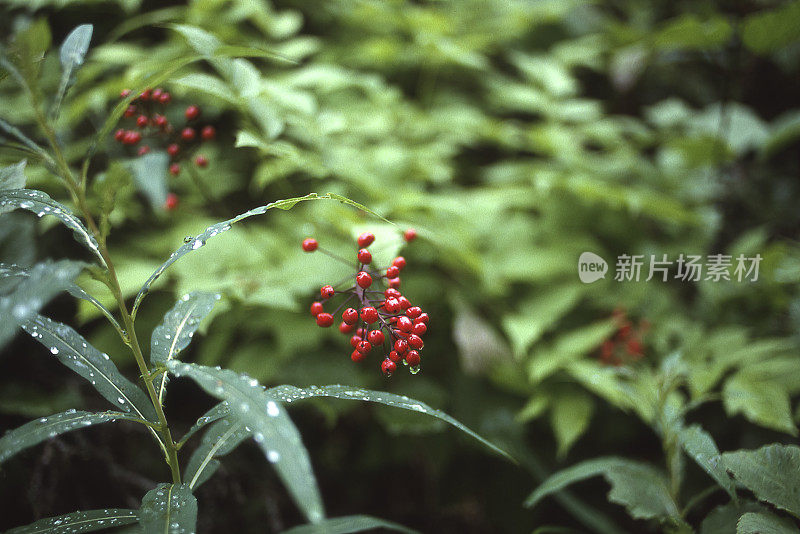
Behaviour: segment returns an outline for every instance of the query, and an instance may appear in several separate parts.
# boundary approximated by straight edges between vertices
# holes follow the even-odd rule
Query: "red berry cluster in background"
[[[612,317],[617,325],[617,330],[610,338],[603,342],[600,351],[599,358],[602,363],[609,365],[620,366],[631,362],[640,360],[644,355],[644,349],[642,339],[649,328],[649,322],[643,319],[636,325],[628,319],[625,309],[618,308],[613,311]]]
[[[309,310],[320,327],[330,327],[337,321],[335,317],[344,306],[355,300],[354,305],[341,311],[341,321],[338,327],[341,333],[350,336],[350,344],[354,348],[350,356],[353,362],[362,362],[376,348],[385,356],[381,363],[381,370],[387,377],[396,372],[398,362],[408,366],[414,375],[420,370],[421,358],[420,352],[424,346],[423,337],[427,330],[429,316],[419,306],[415,306],[398,290],[401,284],[400,273],[406,266],[406,260],[401,256],[396,257],[387,268],[376,268],[372,263],[373,258],[369,248],[376,238],[372,232],[366,232],[358,236],[357,266],[353,285],[345,289],[336,289],[331,285],[324,285],[320,290],[321,300],[313,302]],[[309,238],[302,242],[303,251],[310,252],[320,250],[330,255],[327,251],[320,249],[317,240]],[[347,296],[333,312],[325,312],[325,306],[336,294]],[[410,242],[417,236],[415,230],[409,229],[404,234],[405,241]],[[375,282],[382,282],[389,287],[378,289]]]
[[[160,88],[152,89],[148,88],[132,101],[123,114],[123,119],[132,122],[130,128],[119,128],[114,134],[115,140],[125,146],[136,147],[136,155],[142,156],[150,152],[154,144],[166,150],[170,157],[169,173],[174,176],[180,175],[181,167],[180,162],[185,159],[203,142],[213,140],[217,133],[213,126],[207,125],[200,128],[192,124],[199,118],[201,111],[197,105],[188,105],[183,114],[187,122],[182,128],[172,124],[166,116],[166,111],[172,100],[170,93]],[[196,166],[204,169],[210,162],[206,156],[199,154],[193,158]],[[177,197],[172,193],[172,200],[168,199],[165,208],[169,210],[173,209],[178,205]],[[120,93],[120,98],[127,98],[132,93],[128,88]]]

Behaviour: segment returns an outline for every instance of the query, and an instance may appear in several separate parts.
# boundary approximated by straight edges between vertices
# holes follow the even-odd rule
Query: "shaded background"
[[[178,294],[194,289],[219,290],[226,296],[182,359],[246,372],[268,385],[352,384],[409,395],[447,412],[520,458],[515,467],[444,424],[389,408],[324,399],[291,410],[307,446],[330,516],[369,513],[427,532],[525,532],[544,524],[596,528],[595,512],[629,532],[659,532],[658,524],[630,520],[621,508],[605,503],[606,484],[598,479],[577,485],[572,495],[527,510],[520,504],[545,474],[587,458],[610,454],[663,463],[660,441],[617,387],[678,353],[690,367],[686,397],[714,399],[692,414],[726,450],[790,440],[796,431],[792,399],[800,390],[796,345],[799,323],[800,150],[800,11],[796,2],[479,1],[275,2],[244,0],[173,1],[0,1],[0,34],[10,47],[28,39],[43,49],[60,44],[74,25],[94,23],[92,47],[58,127],[70,161],[78,163],[124,88],[193,54],[210,54],[208,33],[226,45],[247,45],[275,53],[271,57],[199,61],[178,69],[161,84],[173,94],[175,121],[189,103],[201,106],[201,123],[216,126],[217,139],[196,149],[211,160],[204,170],[185,162],[178,178],[130,164],[135,154],[108,139],[89,170],[98,197],[111,189],[117,193],[110,247],[128,297],[168,254],[207,225],[277,199],[330,191],[350,197],[421,236],[401,252],[408,260],[402,290],[432,316],[420,374],[382,378],[377,357],[355,366],[342,335],[317,328],[306,310],[319,286],[342,278],[342,267],[320,255],[303,255],[298,244],[307,235],[347,257],[355,253],[352,236],[371,228],[385,247],[378,259],[385,263],[401,244],[399,230],[344,205],[319,201],[251,220],[177,262],[142,307],[137,323],[143,343]],[[83,508],[137,506],[142,494],[169,475],[145,432],[120,424],[64,436],[19,455],[0,470],[0,529]],[[200,532],[278,532],[303,520],[258,450],[248,443],[230,455],[217,476],[198,491]],[[0,430],[67,408],[103,408],[83,381],[54,363],[42,347],[20,334],[0,354]],[[600,282],[583,286],[576,276],[577,257],[587,250],[611,260],[621,254],[762,254],[759,282]],[[22,213],[0,218],[0,259],[25,265],[47,258],[85,258],[64,229]],[[73,325],[132,377],[136,367],[114,332],[92,309],[61,296],[43,314]],[[186,381],[175,380],[166,413],[177,429],[187,429],[212,402]],[[0,117],[35,134],[25,96],[8,78],[0,81]],[[42,166],[28,165],[28,185],[69,200]],[[612,358],[602,357],[602,343],[616,338],[628,320],[643,353],[622,343]],[[50,53],[39,66],[46,95],[58,86],[58,54]],[[724,500],[716,494],[688,516],[693,526]],[[690,466],[686,486],[698,490],[709,484],[699,470]],[[168,189],[182,199],[174,212],[161,207]],[[80,284],[106,302],[99,285],[84,274]],[[13,154],[0,152],[2,164],[17,162]],[[770,351],[763,340],[787,341]]]

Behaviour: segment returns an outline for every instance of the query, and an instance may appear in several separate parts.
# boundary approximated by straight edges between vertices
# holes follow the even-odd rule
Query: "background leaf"
[[[347,534],[351,533],[377,529],[401,532],[412,534],[416,532],[396,523],[364,515],[349,516],[336,518],[329,518],[317,524],[301,525],[287,530],[282,534]]]
[[[756,450],[745,450],[723,453],[722,458],[724,465],[733,475],[736,480],[752,491],[759,500],[766,501],[781,509],[786,510],[800,518],[800,479],[796,476],[800,469],[800,448],[793,445],[772,444]]]
[[[120,509],[104,509],[100,510],[81,511],[61,516],[43,519],[26,526],[14,528],[6,532],[6,534],[73,534],[103,530],[110,528],[132,524],[138,522],[138,514],[136,510]]]
[[[738,522],[736,533],[739,534],[795,534],[800,532],[795,524],[788,520],[767,512],[751,513],[753,512],[742,515]]]
[[[719,451],[712,437],[697,424],[681,430],[679,438],[682,446],[687,455],[691,458],[719,484],[731,497],[735,501],[737,497],[733,480],[729,477]]]
[[[26,177],[24,171],[27,161],[23,160],[18,163],[10,166],[0,167],[0,190],[7,189],[20,189],[25,187]]]

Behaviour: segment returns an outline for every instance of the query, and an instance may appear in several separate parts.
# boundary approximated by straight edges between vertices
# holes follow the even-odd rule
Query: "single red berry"
[[[407,308],[406,312],[405,312],[407,316],[413,319],[417,318],[418,317],[422,314],[422,310],[420,307],[416,306],[412,306],[412,307]]]
[[[383,332],[379,330],[373,330],[368,333],[367,340],[374,346],[383,344],[385,337]]]
[[[398,298],[402,295],[401,294],[397,289],[393,288],[389,288],[384,291],[384,294],[385,298]]]
[[[365,340],[360,341],[355,349],[363,354],[366,354],[371,351],[372,347],[372,345],[369,341]]]
[[[396,371],[397,367],[396,363],[389,359],[384,359],[381,364],[381,369],[384,375],[388,377],[392,375]]]
[[[151,99],[154,101],[159,101],[163,93],[163,89],[159,88],[157,88],[152,91],[151,95]]]
[[[393,265],[386,269],[386,277],[390,279],[396,278],[399,276],[400,270],[399,268]]]
[[[316,316],[316,321],[318,326],[323,327],[329,327],[333,324],[334,320],[332,314],[326,312],[322,312]]]
[[[140,147],[137,153],[140,156],[142,156],[150,152],[150,147],[146,145],[144,145]]]
[[[331,298],[335,293],[334,289],[333,287],[329,285],[325,285],[320,289],[320,293],[322,297],[322,298],[327,299]]]
[[[140,95],[141,100],[149,100],[152,94],[152,90],[150,88],[146,88]]]
[[[154,125],[160,128],[163,128],[168,123],[167,119],[164,115],[156,114],[153,117],[152,121]]]
[[[358,251],[357,260],[362,264],[367,264],[371,263],[372,259],[372,254],[366,249],[363,248]]]
[[[346,308],[342,313],[342,318],[344,322],[348,324],[353,325],[358,321],[358,312],[353,308]]]
[[[398,278],[388,279],[388,283],[390,287],[396,289],[400,287],[401,283],[399,276]]]
[[[163,92],[159,98],[159,102],[162,104],[166,105],[167,104],[171,101],[171,97],[170,93],[166,92]]]
[[[316,239],[310,238],[306,238],[302,243],[302,249],[306,252],[311,252],[315,251],[318,247],[318,243]]]
[[[400,256],[398,256],[393,260],[392,265],[397,267],[400,271],[401,270],[406,266],[406,261],[404,257]]]
[[[147,116],[143,115],[139,115],[136,120],[136,123],[138,127],[142,128],[146,127],[149,123],[149,120]]]
[[[405,310],[411,307],[411,303],[410,302],[406,297],[402,296],[397,299],[400,306],[403,310]]]
[[[407,352],[409,348],[408,342],[404,339],[397,339],[393,345],[394,349],[397,353],[401,355]]]
[[[169,167],[169,173],[174,176],[176,176],[179,174],[181,169],[179,164],[175,163],[172,163]]]
[[[167,148],[167,153],[172,157],[173,157],[177,156],[180,151],[180,149],[179,145],[172,143],[174,144],[170,144]]]
[[[384,303],[384,307],[386,311],[392,313],[397,312],[400,308],[399,302],[394,298],[388,298]]]
[[[196,135],[195,129],[188,127],[182,130],[181,134],[181,138],[186,141],[190,141],[194,139]]]
[[[133,117],[136,114],[137,108],[135,105],[129,105],[126,109],[123,115],[127,118]]]
[[[351,360],[354,362],[358,362],[362,361],[365,357],[365,354],[362,353],[357,350],[354,350],[351,354]]]
[[[341,322],[339,326],[339,331],[344,334],[348,334],[352,332],[354,328],[354,326],[346,323],[345,322]]]
[[[393,350],[388,353],[387,357],[394,362],[398,362],[401,360],[401,356],[394,350]]]
[[[350,338],[350,343],[353,348],[356,348],[361,341],[363,340],[362,336],[356,335],[355,335]]]
[[[369,306],[367,307],[363,307],[360,312],[360,316],[362,320],[369,324],[374,323],[378,320],[379,316],[378,311],[373,307]]]
[[[413,228],[408,228],[404,233],[404,237],[405,241],[409,243],[413,241],[416,238],[417,234],[416,230]]]
[[[315,317],[324,311],[324,308],[322,303],[317,301],[313,302],[310,308],[310,313]]]
[[[366,272],[362,271],[357,274],[356,279],[357,283],[361,288],[365,289],[369,287],[372,283],[372,277]]]
[[[356,335],[362,338],[366,337],[367,333],[367,329],[363,327],[359,327],[356,331]]]
[[[123,89],[120,94],[120,97],[124,99],[125,98],[126,98],[131,95],[131,90],[129,89]]]
[[[420,350],[424,347],[424,342],[418,335],[412,334],[407,339],[409,346],[415,349]]]
[[[407,339],[410,334],[409,332],[404,332],[398,329],[395,329],[391,331],[396,338]]]
[[[427,330],[427,327],[425,323],[417,323],[413,325],[412,329],[412,333],[418,336],[421,336],[425,334]]]
[[[204,127],[201,131],[201,136],[203,140],[209,141],[214,139],[216,134],[215,128],[209,125]]]
[[[203,155],[197,155],[195,159],[195,164],[199,167],[203,168],[207,166],[208,164],[208,158]]]
[[[427,324],[428,323],[429,317],[427,313],[421,313],[418,317],[414,319],[415,324],[416,323],[423,323]]]
[[[176,209],[179,204],[179,197],[174,193],[169,192],[167,195],[164,207],[169,211]]]
[[[419,353],[415,350],[411,350],[405,355],[405,359],[408,364],[413,367],[414,366],[419,365],[420,361],[420,357]]]
[[[642,345],[640,341],[636,339],[632,339],[627,342],[626,346],[626,350],[630,355],[639,357],[643,355],[643,350]]]
[[[413,324],[412,320],[405,316],[400,316],[397,321],[397,326],[401,331],[406,332],[411,332],[412,328],[413,328]]]
[[[123,143],[133,145],[138,143],[141,141],[142,137],[140,133],[135,131],[128,131],[123,139]]]
[[[360,248],[365,248],[372,244],[375,239],[375,235],[370,232],[364,232],[358,236],[357,242]]]
[[[126,132],[124,129],[119,129],[115,132],[114,136],[115,140],[119,142],[122,142],[125,136]]]
[[[185,111],[185,116],[187,120],[192,120],[196,119],[199,115],[200,114],[200,110],[197,106],[193,105],[188,106]]]

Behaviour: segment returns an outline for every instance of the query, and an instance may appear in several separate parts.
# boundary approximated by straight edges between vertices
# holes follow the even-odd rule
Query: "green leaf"
[[[595,476],[603,475],[612,488],[607,497],[610,502],[623,505],[631,516],[636,519],[669,518],[679,519],[678,507],[669,494],[667,477],[660,471],[647,464],[616,457],[605,457],[583,462],[553,474],[540,485],[525,501],[525,507],[533,507],[543,498],[576,482]]]
[[[139,513],[139,520],[141,524],[143,534],[194,534],[196,530],[197,502],[187,484],[176,485],[167,483],[161,483],[143,497]]]
[[[768,53],[777,51],[790,44],[800,40],[800,5],[796,2],[788,2],[771,11],[756,13],[745,18],[742,35],[742,39],[746,47],[757,53]]]
[[[37,315],[23,323],[23,328],[35,339],[44,345],[63,364],[90,382],[104,398],[125,412],[133,413],[148,421],[157,421],[155,411],[146,394],[138,387],[122,375],[107,354],[101,352],[90,344],[72,328],[40,315]]]
[[[176,80],[174,83],[181,86],[199,91],[211,95],[235,105],[237,101],[230,87],[218,77],[212,75],[201,73],[191,73]]]
[[[152,151],[142,156],[136,157],[128,162],[128,166],[133,176],[136,187],[148,200],[153,210],[163,210],[168,193],[167,178],[167,170],[169,162],[169,157],[165,151]]]
[[[712,437],[697,424],[680,430],[679,439],[682,447],[686,454],[691,458],[707,473],[736,501],[737,497],[733,481],[728,474],[722,461],[720,453]]]
[[[372,402],[413,411],[441,419],[476,439],[492,450],[510,460],[515,461],[509,454],[476,433],[444,412],[434,409],[422,402],[403,396],[390,393],[340,385],[314,386],[304,388],[288,385],[283,385],[268,389],[267,394],[285,403],[289,403],[314,397],[330,397],[342,399]]]
[[[0,167],[0,190],[11,189],[20,189],[25,187],[26,177],[24,171],[27,161],[23,160],[16,164],[4,167]]]
[[[231,417],[241,422],[252,431],[253,438],[264,453],[268,461],[273,464],[297,505],[311,523],[315,523],[324,518],[324,509],[307,451],[301,441],[299,433],[285,411],[257,381],[249,376],[231,371],[184,363],[174,360],[167,363],[168,369],[176,376],[188,376],[210,394],[222,400],[227,400],[231,406]]]
[[[764,511],[765,507],[753,501],[745,500],[740,500],[738,504],[733,502],[718,506],[711,511],[702,521],[699,532],[701,534],[730,534],[735,532],[739,518],[744,514],[748,512],[757,512]]]
[[[227,417],[212,425],[206,432],[200,445],[195,451],[191,457],[185,471],[185,481],[193,491],[211,477],[218,467],[219,463],[216,458],[229,454],[244,440],[251,436],[252,432],[245,427],[244,423],[233,418]]]
[[[721,454],[725,466],[733,475],[736,480],[748,488],[760,500],[768,502],[781,509],[786,510],[800,518],[800,479],[797,475],[800,471],[800,448],[793,445],[771,444],[756,450],[743,450]]]
[[[52,118],[57,118],[60,110],[60,106],[67,91],[74,81],[76,71],[83,63],[90,44],[93,28],[92,24],[84,24],[77,27],[67,36],[60,49],[60,58],[62,69],[62,75],[58,91],[53,106],[51,114]]]
[[[413,534],[417,532],[396,523],[365,515],[355,515],[328,519],[316,524],[301,525],[290,529],[283,532],[283,534],[346,534],[365,531],[365,530],[382,529]]]
[[[205,56],[212,56],[215,52],[223,43],[216,37],[212,34],[198,27],[182,24],[167,24],[166,26],[181,34],[186,40],[190,47],[194,49],[196,52]]]
[[[72,409],[64,412],[35,420],[15,429],[7,431],[0,439],[0,464],[19,452],[61,434],[93,425],[123,419],[148,424],[143,419],[129,414],[118,412],[111,412],[91,413]]]
[[[40,263],[29,269],[23,269],[16,266],[0,263],[0,278],[4,283],[13,278],[18,278],[11,291],[0,297],[0,317],[11,319],[0,321],[0,347],[14,335],[19,325],[34,315],[43,306],[59,293],[72,285],[72,281],[81,271],[83,264],[66,260]]]
[[[170,256],[146,281],[141,288],[135,299],[132,310],[134,316],[153,283],[174,263],[183,256],[204,246],[208,240],[230,229],[232,225],[242,220],[253,216],[265,214],[268,210],[273,209],[289,210],[300,202],[315,200],[335,200],[353,206],[392,224],[391,222],[360,204],[344,197],[331,193],[321,196],[316,193],[311,193],[304,196],[275,201],[263,206],[257,207],[230,219],[207,227],[204,231],[193,238],[186,240],[183,245],[174,252]]]
[[[743,369],[725,382],[722,393],[725,410],[729,416],[734,414],[741,413],[749,420],[757,424],[797,436],[797,429],[792,419],[790,401],[788,392],[778,384],[769,381],[765,381],[756,374]]]
[[[226,401],[222,401],[206,412],[203,416],[199,417],[193,426],[184,434],[179,443],[181,445],[186,442],[197,432],[209,424],[229,415],[230,413],[230,404]]]
[[[24,209],[34,212],[39,216],[52,215],[60,219],[63,224],[72,230],[78,242],[88,247],[100,261],[102,266],[106,266],[105,261],[100,253],[98,244],[94,237],[71,211],[66,207],[50,198],[46,193],[37,190],[21,189],[0,190],[0,214],[15,209]]]
[[[113,527],[128,525],[138,522],[138,514],[136,510],[122,509],[104,509],[100,510],[80,511],[61,516],[43,519],[29,525],[12,529],[5,534],[74,534],[107,529]]]
[[[0,129],[18,140],[32,152],[40,156],[43,160],[52,162],[52,159],[48,153],[18,129],[9,123],[2,119],[0,119]]]
[[[564,458],[571,447],[575,442],[588,428],[594,409],[594,405],[591,397],[581,391],[571,390],[558,395],[552,401],[552,406],[550,414],[550,422],[554,432],[558,446],[557,453],[558,458]]]
[[[780,517],[768,512],[751,513],[753,512],[742,515],[738,522],[736,533],[739,534],[797,534],[800,530],[790,520]]]
[[[218,294],[199,292],[193,292],[183,296],[164,317],[163,322],[152,331],[150,361],[153,366],[163,366],[177,356],[179,352],[188,346],[201,321],[209,314],[216,303],[222,297]],[[154,381],[159,400],[163,399],[168,379],[167,373],[164,373]]]

